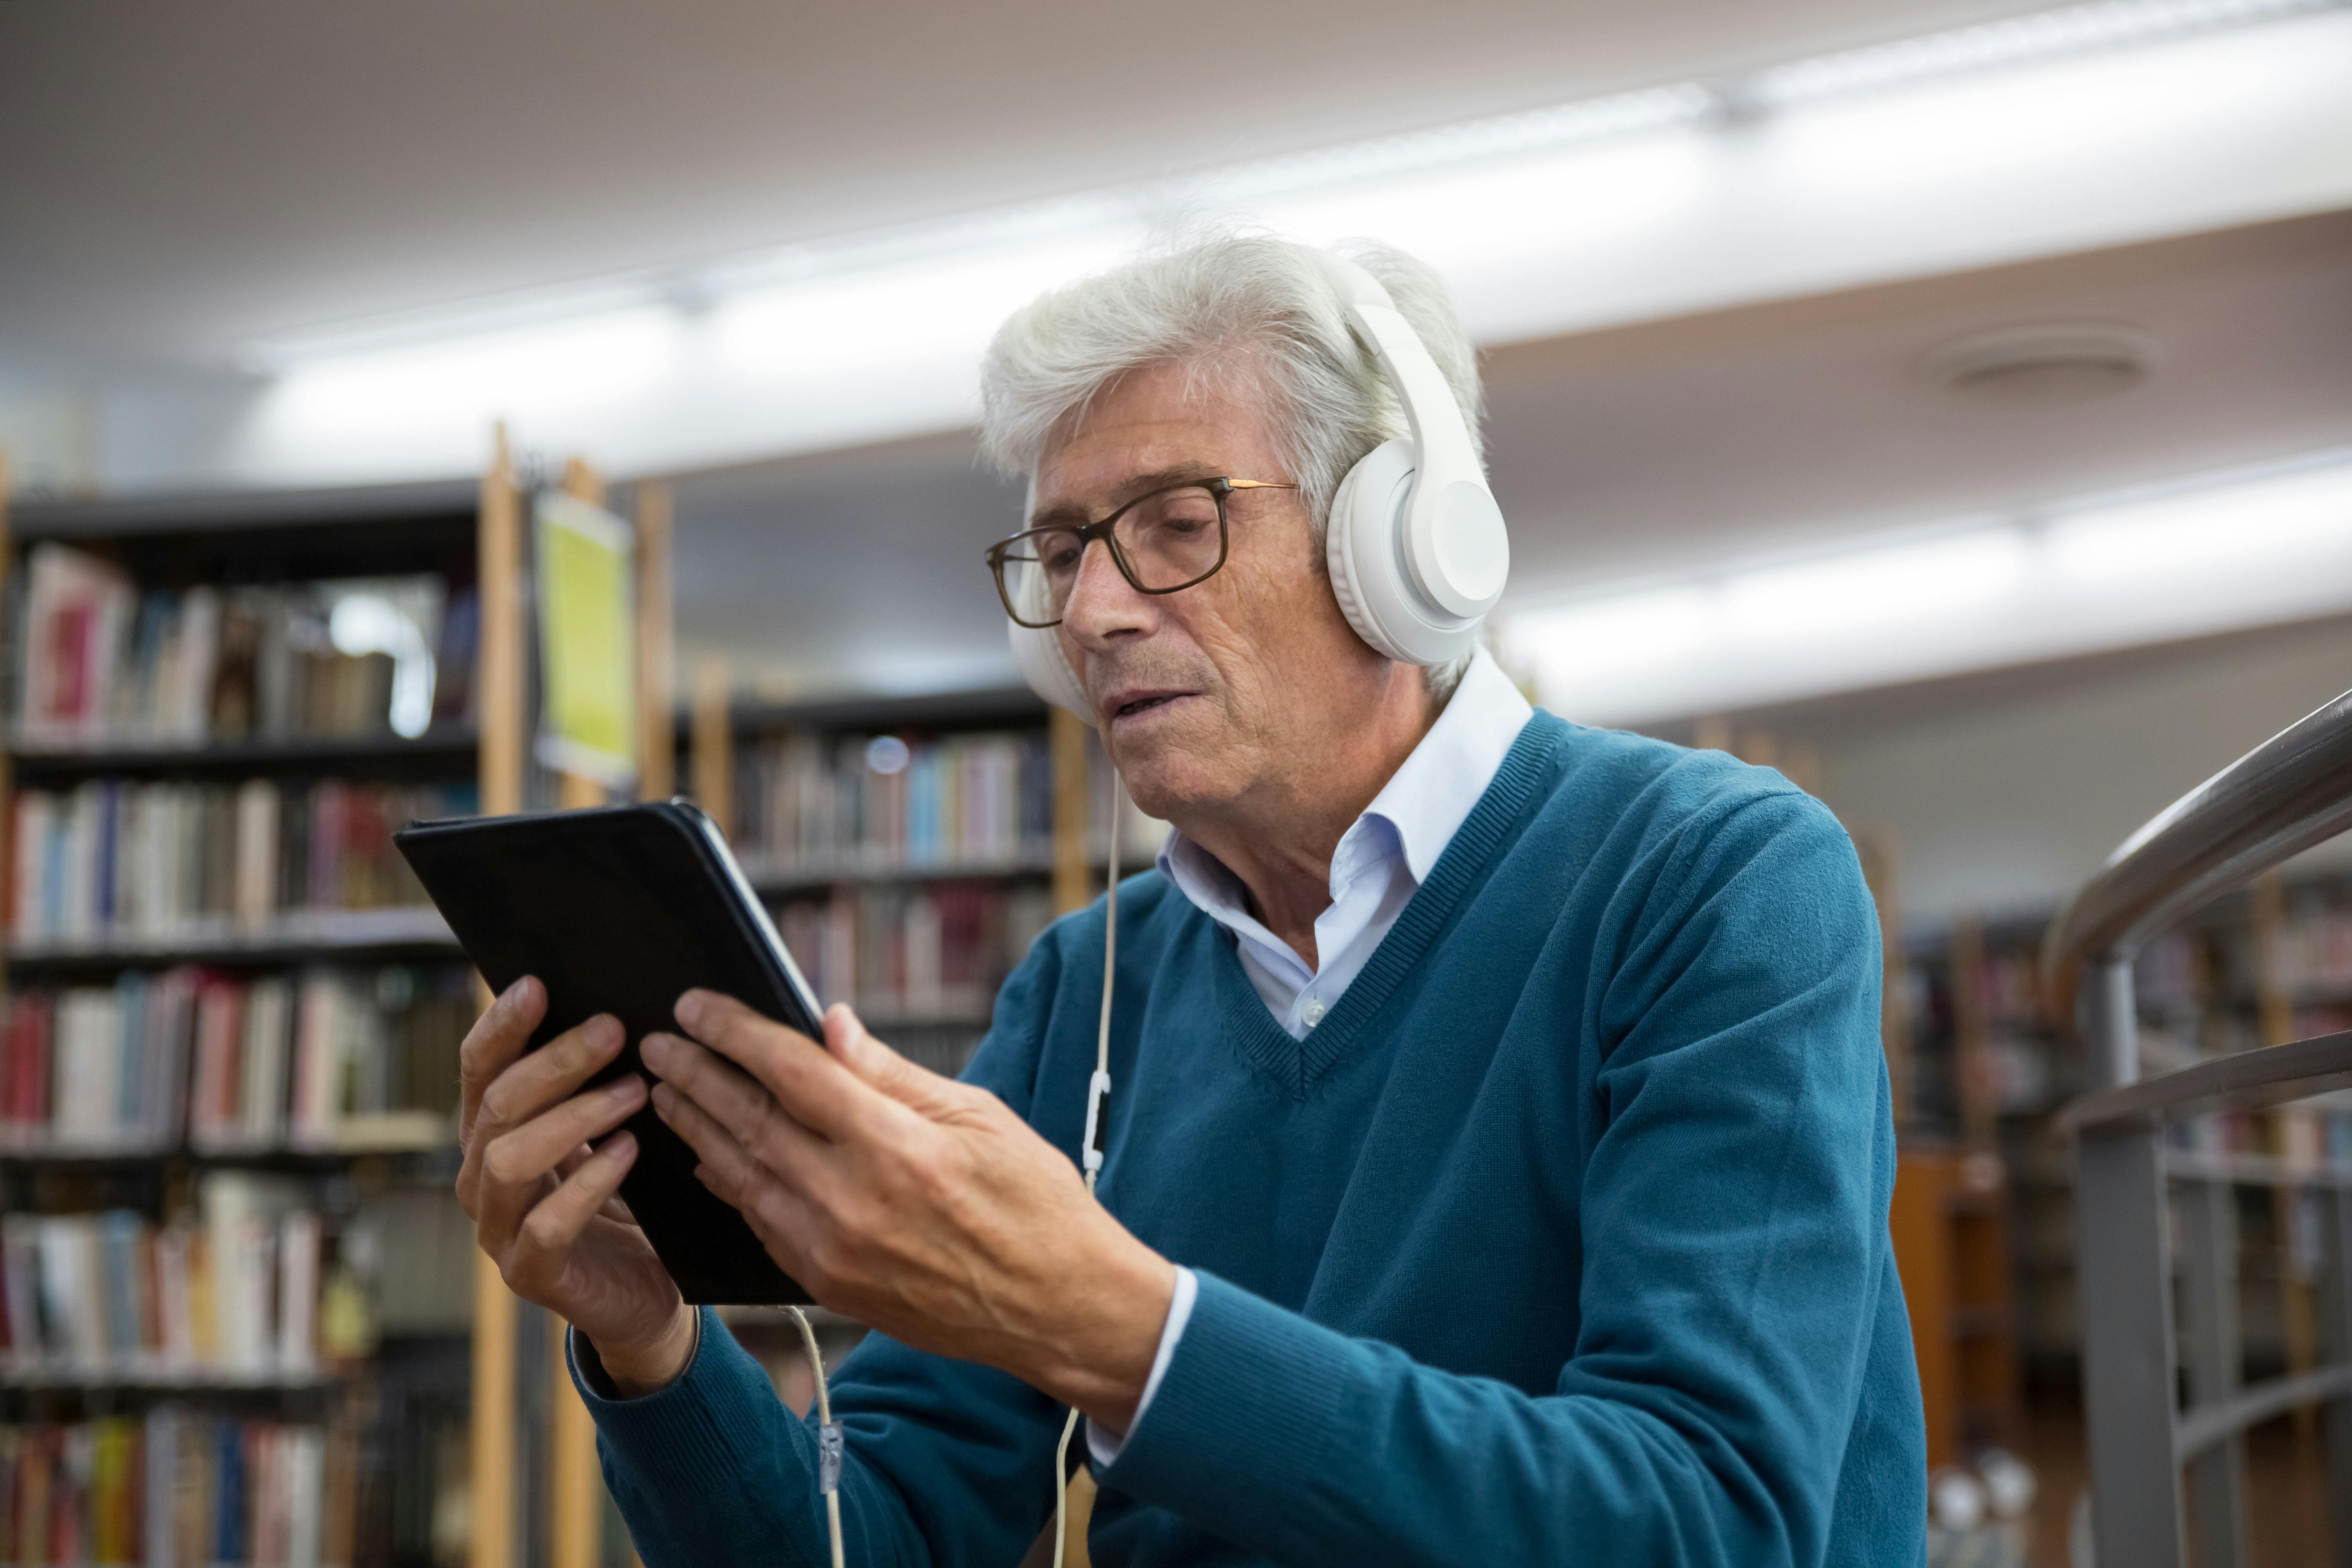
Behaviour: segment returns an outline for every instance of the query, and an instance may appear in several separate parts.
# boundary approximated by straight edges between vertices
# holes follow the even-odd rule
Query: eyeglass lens
[[[1113,542],[1135,585],[1150,591],[1187,586],[1216,568],[1223,546],[1218,497],[1207,487],[1187,486],[1147,496],[1118,516],[1112,528]],[[1082,566],[1084,541],[1075,530],[1046,528],[1023,536],[1003,556],[1008,591],[1018,605],[1042,607],[1048,618],[1062,616]]]

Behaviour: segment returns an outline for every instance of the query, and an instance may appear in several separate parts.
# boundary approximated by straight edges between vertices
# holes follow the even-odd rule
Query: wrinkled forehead
[[[1159,486],[1221,476],[1289,480],[1275,400],[1254,364],[1222,356],[1158,363],[1132,370],[1108,381],[1090,397],[1066,413],[1050,430],[1030,476],[1027,514],[1034,523],[1097,514]]]

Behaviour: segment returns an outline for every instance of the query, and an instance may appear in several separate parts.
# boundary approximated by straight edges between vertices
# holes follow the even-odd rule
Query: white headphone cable
[[[808,1316],[799,1305],[787,1309],[798,1325],[815,1382],[815,1396],[820,1422],[818,1432],[819,1452],[818,1486],[825,1502],[832,1568],[845,1568],[845,1549],[838,1490],[844,1449],[842,1427],[831,1419],[827,1377],[820,1348]]]
[[[1120,827],[1123,801],[1122,780],[1113,768],[1108,851],[1108,885],[1104,969],[1098,1020],[1097,1064],[1089,1084],[1087,1119],[1082,1145],[1082,1163],[1088,1197],[1093,1197],[1103,1162],[1102,1142],[1107,1136],[1107,1104],[1111,1084],[1108,1068],[1115,968]],[[1074,1406],[1069,1412],[1056,1448],[1056,1486],[1054,1568],[1064,1568],[1066,1537],[1067,1451],[1080,1414]]]

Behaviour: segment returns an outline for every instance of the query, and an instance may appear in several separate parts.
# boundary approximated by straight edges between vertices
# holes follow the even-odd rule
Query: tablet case
[[[701,986],[736,998],[764,1015],[820,1039],[817,1005],[709,820],[689,802],[670,801],[534,815],[419,821],[394,832],[394,841],[494,993],[530,973],[545,985],[550,1006],[530,1050],[602,1011],[614,1014],[625,1028],[626,1045],[591,1085],[642,1070],[637,1045],[649,1031],[678,1031],[673,1007],[683,991]],[[640,1153],[620,1192],[688,1303],[779,1304],[810,1301],[807,1292],[773,1263],[740,1213],[695,1178],[696,1155],[647,1105],[624,1124],[638,1138]]]

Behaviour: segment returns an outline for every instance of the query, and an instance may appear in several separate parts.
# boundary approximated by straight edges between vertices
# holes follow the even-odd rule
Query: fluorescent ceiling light
[[[2259,99],[2272,86],[2255,62],[2215,58],[2209,49],[2127,49],[2095,58],[2024,65],[2016,69],[1922,83],[1903,93],[1880,93],[1803,106],[1770,128],[1777,144],[1805,178],[1828,185],[1885,188],[2002,176],[2026,161],[2104,159],[2120,163],[2173,126]]]
[[[242,346],[239,361],[259,371],[651,306],[702,307],[740,294],[1041,244],[1055,246],[1105,231],[1129,235],[1212,214],[1286,214],[1303,204],[1306,215],[1370,211],[1387,233],[1402,206],[1397,195],[1372,188],[1417,174],[1446,175],[1430,186],[1456,184],[1479,165],[1544,168],[1541,158],[1666,131],[1700,129],[1721,122],[1731,109],[1750,114],[1840,94],[2042,58],[2114,48],[2333,8],[2340,0],[2112,0],[1901,42],[1791,62],[1725,85],[1670,84],[952,218],[844,235],[579,283],[268,335]],[[1574,228],[1588,211],[1604,225],[1617,205],[1580,203],[1569,192],[1553,214],[1559,226]],[[1877,134],[1871,141],[1899,154],[1902,138]]]
[[[2323,547],[2352,532],[2352,468],[2331,465],[2290,472],[2261,481],[2194,489],[2105,507],[2056,519],[2048,527],[2046,546],[2052,569],[2082,585],[2133,583],[2206,573],[2278,570],[2315,547]]]
[[[2352,200],[2341,78],[2352,64],[2352,17],[2340,11],[2313,24],[2025,67],[1821,102],[1804,95],[1754,124],[1722,109],[1753,96],[1684,83],[1137,185],[267,340],[247,356],[278,376],[223,443],[213,482],[324,484],[461,472],[477,465],[488,421],[502,417],[523,444],[593,450],[621,473],[700,466],[950,429],[973,417],[979,350],[1004,315],[1027,298],[1197,225],[1244,226],[1319,243],[1370,234],[1435,266],[1481,343],[1507,342],[2284,215]],[[2098,36],[2134,40],[2188,25],[2179,5],[2095,7],[2143,22]],[[2249,1],[2194,15],[2258,19],[2311,6]],[[2073,23],[2044,31],[2074,50],[2087,34]]]
[[[1763,568],[1727,580],[1720,588],[1721,608],[1729,627],[1747,640],[1815,640],[1966,612],[2011,590],[2027,567],[2027,541],[2012,528],[1997,527],[1864,550],[1790,566]]]
[[[2352,610],[2352,452],[2330,451],[2277,469],[2215,476],[2164,491],[2088,500],[2034,515],[1958,522],[1944,529],[1796,562],[1763,562],[1676,581],[1653,582],[1509,615],[1498,632],[1506,655],[1531,673],[1547,705],[1584,722],[1652,722]]]
[[[1739,86],[1737,98],[1746,106],[1767,110],[1851,92],[1873,90],[2030,61],[2136,46],[2332,8],[2339,0],[2108,0],[2105,3],[2050,11],[1882,45],[1821,56],[1765,69]]]

